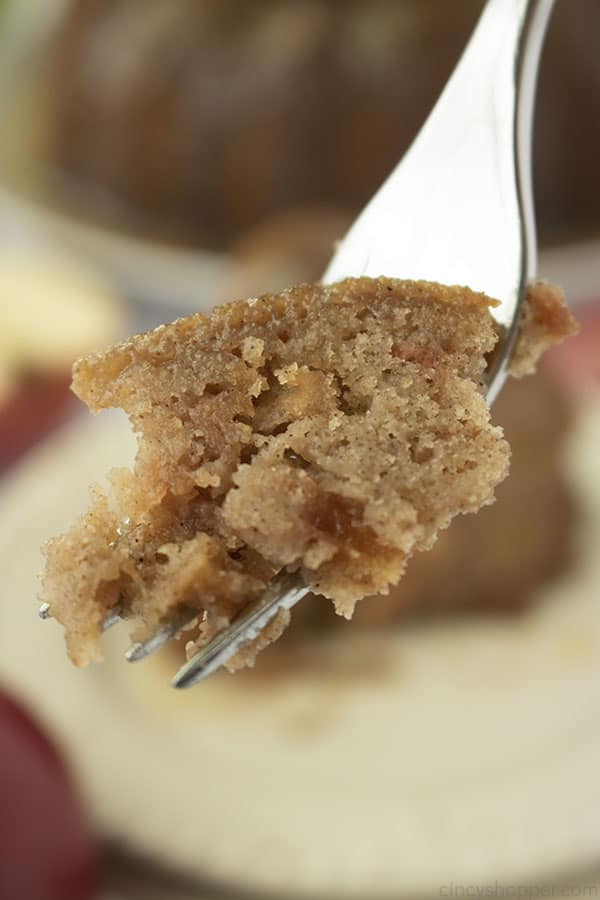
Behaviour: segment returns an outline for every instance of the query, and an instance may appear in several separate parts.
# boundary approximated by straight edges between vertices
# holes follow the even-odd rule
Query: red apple
[[[32,376],[25,380],[5,398],[0,398],[0,471],[7,466],[31,446],[40,440],[65,418],[76,402],[74,395],[70,391],[71,374],[64,375]]]
[[[95,892],[96,849],[91,830],[66,768],[56,749],[25,710],[0,691],[0,900],[89,900]]]
[[[580,325],[580,332],[553,349],[544,358],[544,362],[559,378],[567,386],[576,392],[581,389],[597,388],[600,384],[600,299],[585,305],[581,308],[577,308],[575,313]]]

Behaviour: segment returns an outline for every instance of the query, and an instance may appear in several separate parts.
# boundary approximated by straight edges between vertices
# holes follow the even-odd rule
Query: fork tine
[[[181,689],[191,687],[211,674],[224,664],[245,645],[257,637],[260,632],[276,615],[282,609],[289,609],[309,592],[309,588],[300,583],[297,575],[285,573],[276,577],[259,600],[241,613],[226,629],[219,633],[184,665],[176,674],[171,683],[174,688]]]
[[[123,620],[120,608],[116,607],[112,612],[111,610],[102,625],[102,631],[105,632],[111,628],[119,622]]]
[[[121,608],[115,607],[108,615],[101,627],[102,632],[105,632],[122,620]],[[42,603],[38,613],[40,618],[45,621],[52,618],[52,614],[50,606],[48,603]]]
[[[157,632],[145,641],[132,643],[126,652],[125,655],[128,662],[137,662],[156,652],[182,629],[198,616],[198,610],[187,608],[183,610],[170,621],[159,628]]]

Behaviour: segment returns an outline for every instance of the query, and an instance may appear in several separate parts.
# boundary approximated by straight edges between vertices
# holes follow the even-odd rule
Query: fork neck
[[[506,45],[505,51],[510,53],[515,96],[514,115],[515,154],[517,185],[521,207],[524,255],[523,264],[523,282],[536,274],[537,247],[531,163],[534,103],[539,60],[546,30],[556,0],[488,0],[464,56],[468,57],[470,48],[474,46],[495,46],[494,35],[500,23],[506,21],[508,6],[515,23],[517,38],[514,44]],[[489,42],[482,39],[489,33]]]

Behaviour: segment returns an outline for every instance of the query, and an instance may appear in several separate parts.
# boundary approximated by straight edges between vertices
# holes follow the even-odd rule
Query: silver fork
[[[528,280],[535,274],[536,242],[531,180],[531,143],[533,104],[540,51],[554,0],[488,0],[477,26],[455,70],[436,105],[405,157],[370,201],[339,246],[323,278],[325,284],[351,276],[393,276],[467,285],[501,301],[493,313],[502,327],[499,346],[486,374],[486,392],[490,403],[502,387],[516,336],[520,307]],[[260,600],[243,611],[227,628],[219,633],[179,670],[171,683],[178,689],[191,686],[214,672],[261,632],[280,610],[292,608],[309,590],[296,575],[284,571],[275,577]],[[132,644],[125,657],[135,662],[153,653],[194,619],[198,612],[186,610],[145,642]],[[115,611],[105,623],[105,630],[121,618]],[[44,619],[51,614],[46,603],[39,611]]]

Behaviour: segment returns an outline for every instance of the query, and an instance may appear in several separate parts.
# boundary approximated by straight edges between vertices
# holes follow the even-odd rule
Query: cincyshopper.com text
[[[488,884],[464,884],[453,882],[440,886],[439,896],[451,900],[477,900],[479,898],[600,898],[600,885],[584,885],[574,886],[539,884],[533,884],[524,885],[501,883],[496,881]]]

